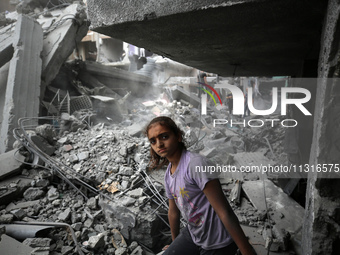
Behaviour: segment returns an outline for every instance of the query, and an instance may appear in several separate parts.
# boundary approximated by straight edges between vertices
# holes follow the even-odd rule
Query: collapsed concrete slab
[[[35,179],[29,178],[26,176],[19,175],[11,178],[8,178],[0,183],[0,191],[1,189],[0,196],[0,200],[2,205],[6,205],[10,203],[12,201],[22,196],[25,191],[26,190],[31,186],[31,182]]]
[[[72,4],[65,9],[60,16],[44,33],[48,35],[44,38],[44,42],[42,56],[43,60],[42,69],[43,67],[41,94],[44,95],[46,86],[56,77],[62,64],[66,61],[76,47],[76,43],[81,41],[82,38],[87,34],[88,28],[88,24],[86,21],[86,17],[85,6],[81,4]]]
[[[85,69],[94,76],[102,83],[112,89],[122,88],[127,89],[134,94],[142,95],[146,94],[148,90],[147,87],[143,86],[143,90],[139,85],[151,85],[153,79],[150,77],[138,74],[121,69],[110,66],[99,64],[100,63],[85,61],[86,68]]]
[[[304,208],[286,194],[281,189],[277,187],[269,180],[265,180],[263,181],[245,181],[242,186],[243,189],[248,197],[255,207],[259,210],[267,210],[267,207],[271,209],[274,213],[270,214],[270,219],[274,221],[277,229],[284,229],[292,234],[291,239],[292,243],[297,254],[301,254],[301,232],[304,214]],[[266,198],[267,206],[264,199],[264,188],[267,196]]]
[[[175,86],[171,88],[171,90],[173,99],[178,100],[184,100],[188,102],[194,106],[194,107],[198,107],[200,104],[200,98],[194,94],[186,90],[179,86]]]
[[[15,140],[12,133],[17,124],[19,118],[24,117],[37,117],[39,112],[40,83],[41,69],[42,65],[41,54],[43,43],[43,33],[39,24],[32,19],[26,16],[20,15],[16,24],[13,39],[14,55],[10,62],[8,78],[7,83],[5,100],[2,115],[2,119],[0,135],[0,153],[3,153],[11,149]]]

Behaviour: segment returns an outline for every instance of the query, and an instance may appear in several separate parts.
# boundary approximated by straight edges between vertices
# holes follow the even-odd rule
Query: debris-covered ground
[[[108,125],[101,123],[91,126],[72,115],[62,114],[61,119],[41,119],[46,123],[31,130],[23,123],[17,139],[28,149],[21,149],[32,166],[26,165],[19,178],[7,184],[1,183],[1,195],[7,194],[11,189],[17,189],[23,178],[28,178],[30,182],[21,190],[22,196],[18,195],[8,204],[2,204],[0,223],[30,224],[51,223],[48,228],[37,232],[35,237],[26,238],[22,243],[34,248],[37,255],[43,250],[47,254],[71,254],[75,253],[94,254],[150,254],[159,252],[162,246],[169,242],[169,229],[167,221],[167,203],[162,182],[162,169],[158,173],[148,170],[149,144],[143,133],[145,123],[153,117],[156,108],[163,114],[167,114],[173,117],[185,132],[188,147],[207,156],[217,162],[235,162],[238,153],[246,153],[246,144],[253,145],[247,148],[249,153],[260,152],[265,155],[271,152],[266,144],[253,138],[256,134],[248,133],[246,129],[234,131],[226,127],[212,131],[211,123],[206,127],[198,122],[197,109],[183,101],[166,102],[164,94],[160,98],[147,101],[135,100],[130,114],[121,123]],[[250,179],[246,176],[236,183],[234,176],[223,176],[222,182],[223,188],[242,224],[258,228],[273,226],[275,222],[267,217],[266,211],[256,209],[241,191],[242,182]],[[278,128],[274,134],[263,128],[262,134],[267,136],[269,141],[273,141],[274,154],[281,146],[274,144],[282,142],[283,130]],[[276,250],[287,250],[287,235],[275,238]],[[189,125],[184,121],[189,118],[196,120]],[[67,223],[62,227],[52,225],[55,223]],[[252,176],[251,180],[258,180],[260,176]],[[269,242],[265,236],[263,245]],[[71,226],[72,232],[67,226]]]

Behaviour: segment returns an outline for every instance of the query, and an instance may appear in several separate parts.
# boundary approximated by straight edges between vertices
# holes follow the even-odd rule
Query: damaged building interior
[[[171,116],[184,132],[187,148],[222,166],[233,167],[220,175],[221,186],[245,233],[257,254],[309,255],[340,254],[340,177],[338,173],[340,153],[340,27],[340,2],[336,0],[297,1],[293,0],[210,0],[184,1],[52,0],[1,0],[0,5],[0,255],[25,254],[47,255],[88,254],[145,255],[162,254],[162,248],[171,242],[168,214],[169,205],[164,186],[165,167],[158,170],[149,168],[150,143],[145,134],[146,125],[156,116]],[[253,95],[253,108],[264,111],[276,107],[270,114],[243,114],[232,112],[228,97],[231,87],[237,88],[242,95],[248,91]],[[283,91],[298,89],[308,90],[311,96],[304,106],[309,115],[293,105],[284,105]],[[333,174],[327,177],[319,171],[299,171],[293,175],[277,172],[240,171],[244,167],[253,170],[269,166],[297,169],[320,166]],[[207,90],[201,87],[198,77],[200,70],[206,73]],[[291,93],[291,98],[300,99],[298,93]],[[209,100],[203,97],[202,90],[207,91]],[[181,217],[181,227],[188,223]]]

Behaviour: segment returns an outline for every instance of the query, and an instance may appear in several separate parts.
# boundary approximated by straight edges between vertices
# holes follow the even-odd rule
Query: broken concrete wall
[[[152,79],[149,77],[135,73],[109,66],[102,65],[98,63],[86,61],[86,70],[102,83],[108,87],[116,91],[122,96],[126,95],[126,91],[131,91],[132,95],[137,95],[141,96],[146,94],[149,90],[148,87],[151,88]]]
[[[72,4],[65,9],[62,14],[48,30],[56,28],[50,32],[44,40],[43,53],[42,51],[43,63],[42,83],[41,94],[44,95],[45,89],[56,76],[60,68],[76,47],[76,43],[81,41],[82,38],[87,34],[88,26],[86,19],[85,7],[81,4]]]
[[[309,164],[313,165],[327,163],[325,164],[339,163],[339,158],[340,152],[339,148],[340,136],[339,122],[340,116],[340,87],[339,83],[328,77],[339,77],[339,59],[340,49],[339,45],[340,41],[340,2],[335,0],[330,0],[328,4],[328,8],[323,31],[322,44],[320,54],[318,72],[319,81],[317,87],[317,97],[315,109],[313,142]],[[303,254],[340,254],[340,214],[339,205],[340,179],[321,179],[317,173],[310,172],[307,189],[307,195],[305,220],[303,228],[303,240],[302,244]]]
[[[0,69],[0,126],[1,128],[2,118],[2,114],[4,107],[5,98],[6,92],[6,88],[8,75],[9,67],[9,62],[2,67]]]
[[[18,122],[18,119],[22,117],[38,117],[40,101],[39,102],[40,92],[40,82],[42,62],[41,58],[41,54],[43,43],[43,33],[40,25],[32,19],[26,16],[20,15],[17,22],[13,36],[14,55],[10,62],[9,70],[9,74],[6,87],[5,101],[2,114],[2,119],[0,137],[0,154],[11,148],[15,140],[12,133]]]

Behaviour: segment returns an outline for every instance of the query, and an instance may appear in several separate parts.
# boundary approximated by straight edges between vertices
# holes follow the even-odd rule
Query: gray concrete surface
[[[152,0],[136,1],[128,1],[88,0],[88,15],[91,22],[91,29],[96,31],[147,49],[158,54],[199,69],[225,76],[244,76],[299,75],[305,59],[318,59],[322,26],[327,2],[315,0],[311,1],[279,0],[280,1],[258,0],[234,1],[221,0],[209,1],[156,1]]]
[[[20,15],[17,22],[13,36],[13,41],[14,53],[10,63],[4,106],[3,108],[0,138],[0,153],[3,153],[11,149],[15,140],[13,136],[13,130],[17,125],[19,117],[38,117],[39,109],[40,86],[42,62],[41,57],[41,53],[43,45],[43,33],[39,24],[32,19],[26,16]]]

